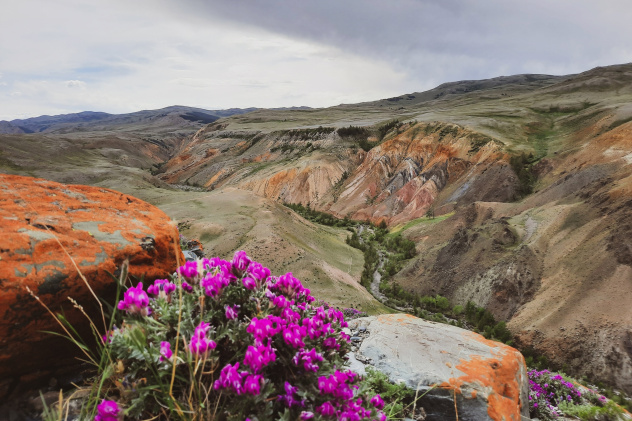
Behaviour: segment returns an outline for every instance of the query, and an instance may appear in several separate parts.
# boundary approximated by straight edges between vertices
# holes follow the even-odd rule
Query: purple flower
[[[270,286],[270,290],[275,291],[279,291],[286,296],[291,299],[296,298],[303,298],[309,302],[314,301],[314,299],[310,294],[310,289],[304,288],[299,280],[293,277],[292,273],[288,273],[281,276]]]
[[[245,272],[251,262],[251,259],[247,255],[245,251],[236,251],[232,260],[232,267],[241,273]]]
[[[324,360],[322,354],[316,352],[315,347],[309,351],[302,350],[296,353],[292,361],[297,366],[303,364],[303,368],[307,371],[316,372],[318,371],[319,367],[316,363]]]
[[[302,339],[307,335],[305,326],[299,326],[291,322],[283,331],[283,338],[286,344],[290,345],[295,348],[303,348],[305,345]]]
[[[111,338],[115,333],[119,329],[115,326],[117,325],[113,325],[113,329],[109,331],[106,332],[106,334],[102,336],[102,340],[104,344],[109,343],[111,342]]]
[[[217,345],[214,341],[207,338],[206,334],[210,327],[209,323],[201,322],[195,329],[194,333],[190,340],[189,347],[190,352],[194,355],[201,356],[205,358],[211,350],[216,348]]]
[[[157,279],[154,284],[149,286],[147,292],[150,294],[169,300],[170,298],[170,294],[176,290],[176,284],[172,283],[166,279]]]
[[[198,266],[198,262],[196,261],[190,261],[192,262],[187,262],[182,266],[177,269],[177,273],[178,273],[185,278],[189,280],[193,279],[199,275]]]
[[[240,307],[239,305],[229,306],[230,305],[225,305],[225,315],[228,320],[230,320],[237,319],[238,315],[238,311]]]
[[[256,340],[261,342],[267,338],[273,336],[282,330],[283,326],[285,323],[282,319],[276,316],[269,315],[266,319],[261,319],[253,318],[250,324],[247,329],[247,332],[253,335]]]
[[[124,294],[124,298],[118,304],[118,309],[126,311],[128,314],[146,316],[152,312],[148,307],[149,303],[149,298],[147,294],[143,289],[143,284],[139,283],[136,287],[129,288]]]
[[[229,285],[232,281],[236,279],[233,275],[220,270],[217,274],[208,274],[200,281],[200,285],[205,289],[205,295],[212,297],[217,297],[221,293],[222,289]]]
[[[385,404],[383,400],[379,394],[376,394],[370,401],[372,405],[379,410],[381,410],[383,409]]]
[[[249,264],[247,271],[256,281],[256,286],[261,287],[270,275],[270,270],[259,263],[254,261]]]
[[[160,361],[167,361],[171,359],[173,355],[173,353],[171,349],[170,348],[170,343],[165,341],[162,341],[160,345],[160,355],[161,353]]]
[[[183,281],[181,285],[182,289],[187,292],[192,292],[193,289],[192,286],[185,281]]]
[[[316,411],[320,413],[321,415],[330,417],[335,415],[336,411],[333,405],[329,402],[326,402],[316,408]]]
[[[328,349],[334,349],[338,350],[340,349],[340,345],[337,343],[335,338],[333,337],[329,337],[323,341],[323,346]]]
[[[261,386],[264,380],[262,375],[249,375],[244,382],[243,387],[246,393],[253,395],[259,395]]]
[[[236,363],[233,365],[228,364],[221,370],[219,379],[215,381],[213,386],[215,390],[230,388],[234,392],[239,395],[243,392],[243,385],[242,383],[243,379],[249,375],[246,371],[238,372],[239,367],[239,363]]]
[[[287,407],[300,406],[305,406],[304,400],[298,400],[294,395],[299,391],[298,387],[292,386],[289,382],[285,381],[284,388],[286,393],[283,395],[279,395],[279,400],[285,403]]]
[[[353,382],[357,376],[352,372],[342,372],[337,370],[335,373],[329,376],[322,376],[318,378],[318,387],[321,394],[330,394],[339,399],[348,400],[353,397],[353,391],[348,382]]]
[[[264,367],[276,360],[276,355],[273,348],[268,345],[261,345],[259,346],[248,346],[245,355],[244,360],[244,364],[250,367],[254,372],[258,372]]]
[[[104,399],[97,407],[97,414],[95,417],[94,421],[117,421],[119,417],[120,408],[116,402]]]
[[[244,277],[242,280],[243,286],[248,290],[253,290],[255,289],[257,285],[255,280],[252,278],[248,277]]]
[[[314,413],[309,411],[302,411],[300,415],[300,420],[303,421],[310,420],[314,418]]]

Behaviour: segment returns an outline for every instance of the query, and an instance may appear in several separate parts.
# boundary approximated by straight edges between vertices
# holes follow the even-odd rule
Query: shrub
[[[351,126],[338,128],[337,131],[340,137],[363,138],[369,137],[370,133],[365,127],[354,126],[350,125]]]
[[[340,330],[347,326],[343,313],[327,306],[315,306],[310,292],[290,273],[278,277],[270,276],[270,270],[249,259],[243,251],[238,251],[231,262],[215,258],[188,262],[170,279],[158,280],[145,291],[142,283],[127,289],[117,308],[125,317],[104,338],[109,364],[102,368],[98,379],[97,420],[109,420],[123,413],[131,418],[160,419],[275,420],[384,419],[382,398],[369,395],[367,387],[359,376],[345,369],[343,357],[350,349],[349,338]]]
[[[621,419],[623,410],[617,406],[612,401],[608,401],[606,397],[588,389],[583,392],[567,378],[558,373],[553,373],[547,370],[531,370],[528,372],[530,389],[529,395],[530,413],[532,417],[536,417],[541,420],[554,420],[562,415],[569,416],[576,416],[583,420],[615,421]]]
[[[510,163],[511,167],[517,176],[519,181],[518,196],[523,197],[532,193],[536,180],[536,178],[533,173],[533,164],[536,160],[532,154],[528,154],[522,153],[523,154],[512,156],[510,158]]]
[[[612,401],[607,401],[604,406],[600,406],[589,404],[575,405],[565,402],[561,402],[557,408],[565,415],[575,417],[583,421],[590,421],[594,420],[605,421],[615,421],[623,418],[623,410]]]
[[[384,412],[387,414],[389,419],[402,419],[406,417],[414,416],[415,402],[422,396],[415,391],[409,388],[404,383],[392,384],[386,375],[368,366],[367,367],[367,384],[373,392],[379,394],[387,403],[384,408]]]

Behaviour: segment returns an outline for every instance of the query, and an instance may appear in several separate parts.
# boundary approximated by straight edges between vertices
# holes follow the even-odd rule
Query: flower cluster
[[[149,298],[147,294],[143,289],[143,285],[141,281],[136,287],[129,288],[124,294],[124,298],[118,304],[118,309],[126,311],[129,315],[138,315],[145,316],[149,315],[151,311],[149,308]]]
[[[190,340],[189,347],[191,354],[198,356],[206,357],[210,351],[216,348],[217,344],[206,336],[208,331],[210,327],[209,323],[202,322],[196,327],[193,335]]]
[[[313,419],[372,420],[384,419],[382,398],[365,393],[360,376],[344,369],[344,356],[350,350],[349,337],[340,330],[347,326],[344,313],[325,304],[316,306],[311,291],[290,273],[277,277],[272,277],[269,269],[251,259],[242,251],[237,251],[231,261],[215,258],[188,262],[179,268],[173,278],[157,280],[147,290],[151,299],[143,289],[142,283],[128,289],[117,308],[134,317],[124,321],[106,346],[111,347],[113,357],[125,371],[118,373],[120,384],[132,384],[140,379],[167,378],[173,382],[174,396],[189,396],[193,393],[201,393],[199,400],[189,399],[177,405],[185,406],[210,399],[222,404],[223,417],[246,419],[286,417],[303,420]],[[164,406],[160,387],[153,387],[156,393],[143,401],[134,398],[136,391],[132,388],[121,395],[127,414],[134,417],[150,416]],[[199,407],[188,407],[188,411],[199,411]],[[176,377],[171,380],[172,370]]]
[[[147,293],[156,296],[166,299],[170,299],[170,294],[176,290],[176,285],[166,279],[157,279],[153,285],[148,286]]]
[[[597,402],[603,405],[607,399],[600,395],[584,387],[584,394],[578,386],[567,380],[560,374],[550,372],[549,370],[530,370],[528,373],[530,390],[529,395],[530,411],[532,416],[545,420],[551,420],[563,415],[562,412],[558,406],[562,403],[573,405],[584,405],[593,402]]]

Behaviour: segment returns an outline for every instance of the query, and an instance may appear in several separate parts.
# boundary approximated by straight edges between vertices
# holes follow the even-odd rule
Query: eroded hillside
[[[176,157],[167,163],[161,178],[169,182],[186,182],[217,190],[231,185],[279,201],[304,203],[339,216],[384,221],[417,242],[418,255],[395,278],[406,289],[422,294],[441,293],[456,303],[474,302],[491,310],[498,319],[506,320],[522,346],[532,347],[568,369],[632,391],[632,274],[632,190],[632,65],[599,68],[566,78],[529,78],[466,87],[443,95],[405,97],[312,112],[316,125],[287,129],[292,113],[246,115],[221,120],[198,132]],[[367,117],[376,108],[386,108],[383,121]],[[400,121],[385,132],[379,131],[394,115]],[[357,125],[353,137],[338,129]],[[309,121],[305,111],[296,120]],[[435,220],[425,215],[450,215]],[[402,104],[401,110],[393,110],[392,103]]]

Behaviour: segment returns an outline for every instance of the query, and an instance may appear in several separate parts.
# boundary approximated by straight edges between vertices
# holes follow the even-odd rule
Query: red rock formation
[[[6,379],[40,369],[51,369],[61,364],[75,349],[71,343],[42,332],[48,330],[61,331],[52,317],[27,291],[27,286],[54,312],[64,311],[68,320],[80,329],[87,325],[87,319],[73,309],[68,297],[75,299],[93,317],[97,327],[103,331],[103,324],[95,299],[79,273],[80,270],[97,297],[113,298],[117,282],[108,274],[114,274],[126,258],[130,260],[130,275],[146,281],[167,275],[176,269],[178,259],[183,260],[176,227],[162,211],[138,199],[112,190],[78,185],[66,185],[35,178],[0,174],[0,225],[3,229],[0,250],[0,379]]]

